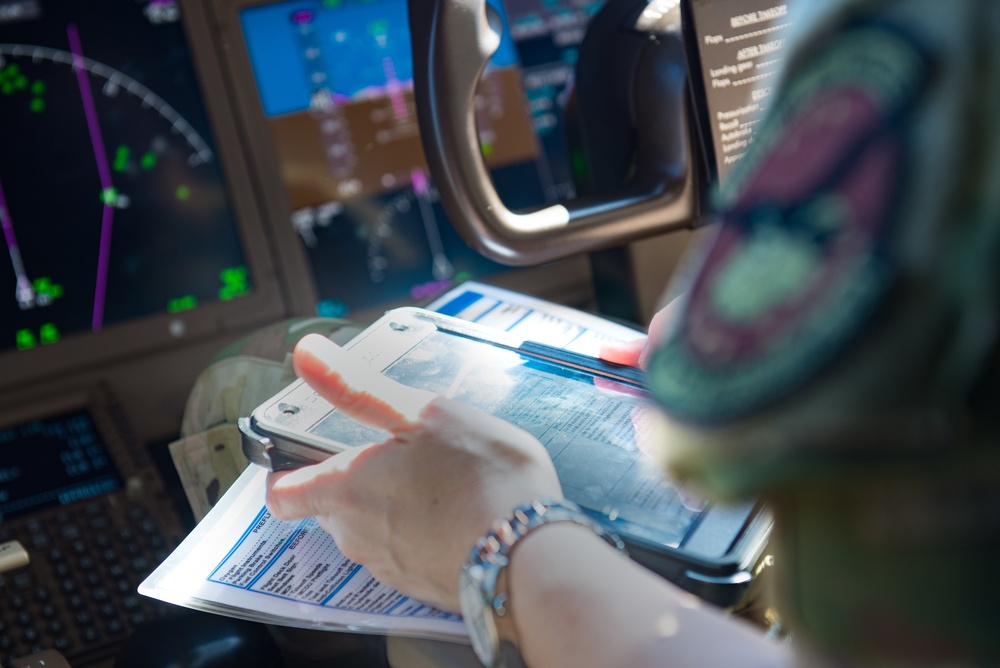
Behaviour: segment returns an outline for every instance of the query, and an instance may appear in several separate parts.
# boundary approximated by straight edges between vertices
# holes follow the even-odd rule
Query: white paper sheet
[[[439,297],[425,307],[430,310],[495,328],[509,333],[519,339],[533,341],[596,357],[602,343],[610,341],[630,341],[646,335],[640,331],[579,310],[470,280]]]
[[[344,558],[328,534],[312,519],[295,522],[276,521],[264,507],[265,470],[251,465],[217,505],[178,548],[140,585],[138,593],[172,603],[240,618],[299,627],[429,637],[462,641],[468,638],[461,617],[420,604],[377,582],[368,571]]]

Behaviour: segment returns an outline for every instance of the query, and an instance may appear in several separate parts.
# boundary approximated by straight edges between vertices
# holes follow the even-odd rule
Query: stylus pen
[[[560,364],[615,381],[628,383],[645,389],[647,385],[645,372],[639,368],[610,362],[586,355],[528,340],[516,340],[502,337],[489,337],[489,344],[543,360]],[[481,325],[475,325],[446,316],[450,322],[442,323],[440,314],[415,311],[413,317],[427,321],[440,330],[459,336],[480,340],[484,339]]]
[[[646,373],[638,368],[626,365],[617,364],[589,356],[530,341],[524,341],[516,350],[529,355],[550,360],[614,380],[627,382],[645,388],[646,384]]]

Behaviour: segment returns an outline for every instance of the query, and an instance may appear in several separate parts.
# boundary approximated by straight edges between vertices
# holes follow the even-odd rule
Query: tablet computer
[[[540,439],[553,459],[565,496],[620,534],[634,559],[700,597],[725,607],[741,600],[754,568],[763,553],[771,522],[766,510],[754,501],[733,506],[709,505],[684,492],[663,473],[661,465],[642,448],[643,421],[651,410],[642,371],[527,341],[516,340],[497,330],[420,309],[407,308],[392,310],[346,345],[374,369],[401,383],[447,396],[508,420]],[[344,449],[385,440],[389,434],[346,416],[312,391],[303,381],[295,381],[239,422],[248,459],[276,471],[319,462]]]

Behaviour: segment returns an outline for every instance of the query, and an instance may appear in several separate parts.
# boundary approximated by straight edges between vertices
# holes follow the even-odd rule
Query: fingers
[[[274,517],[280,520],[295,520],[312,516],[313,503],[309,494],[301,492],[293,481],[284,480],[290,475],[313,468],[308,467],[290,472],[268,473],[266,481],[266,504],[268,509]]]
[[[268,473],[266,483],[266,504],[275,517],[282,520],[293,520],[330,513],[330,506],[337,506],[341,504],[341,496],[346,488],[345,475],[356,458],[375,444],[347,449],[318,464],[291,471],[273,473]]]
[[[656,313],[651,319],[648,329],[649,337],[651,341],[658,342],[665,338],[668,332],[677,322],[680,316],[683,303],[683,299],[674,299]]]
[[[648,340],[644,337],[628,342],[611,342],[603,343],[599,354],[600,358],[606,361],[619,364],[631,366],[638,366],[640,357]]]
[[[310,334],[299,341],[293,353],[293,363],[296,371],[317,393],[344,413],[358,420],[393,433],[413,427],[420,414],[435,395],[429,392],[410,388],[388,378],[369,367],[365,361],[343,349],[325,337],[317,334]]]
[[[612,343],[606,343],[602,345],[599,357],[604,360],[615,363],[638,367],[645,370],[653,347],[662,341],[668,331],[675,323],[679,314],[681,300],[674,299],[652,317],[648,330],[648,336],[628,342]]]

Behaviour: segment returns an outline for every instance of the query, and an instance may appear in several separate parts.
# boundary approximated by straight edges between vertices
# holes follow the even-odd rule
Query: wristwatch
[[[473,649],[485,667],[494,668],[502,665],[498,623],[503,624],[509,611],[506,593],[498,590],[498,585],[510,560],[510,553],[517,541],[537,527],[554,522],[568,521],[588,527],[614,547],[624,552],[624,545],[619,537],[586,514],[574,503],[567,501],[537,500],[516,508],[510,518],[499,521],[472,549],[459,575],[459,595],[461,612],[471,639]]]

